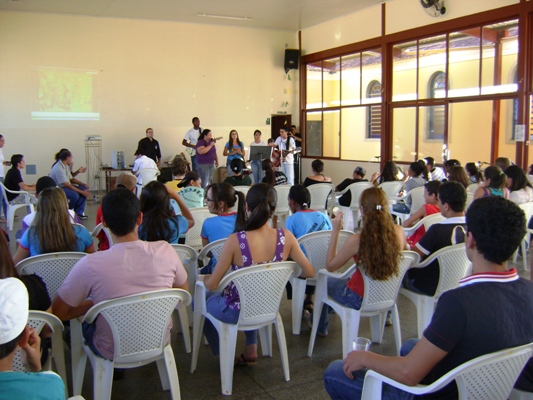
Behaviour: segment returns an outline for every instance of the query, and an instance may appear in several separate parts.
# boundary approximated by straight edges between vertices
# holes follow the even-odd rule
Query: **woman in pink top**
[[[342,267],[352,258],[363,268],[365,274],[375,280],[385,280],[398,273],[398,259],[402,250],[407,249],[405,234],[401,226],[395,225],[389,212],[388,201],[384,192],[379,188],[369,188],[362,193],[360,200],[362,215],[362,229],[360,233],[356,233],[348,239],[338,253],[336,252],[338,237],[342,226],[343,212],[339,213],[336,218],[332,220],[333,229],[327,254],[326,265],[328,271],[333,272]],[[328,278],[328,295],[342,305],[356,309],[360,309],[364,293],[364,283],[360,268],[348,279],[336,279]],[[327,336],[329,306],[324,306],[321,313],[318,334],[322,336]]]

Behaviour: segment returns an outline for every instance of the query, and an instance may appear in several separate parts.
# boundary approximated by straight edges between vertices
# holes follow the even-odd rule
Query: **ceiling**
[[[382,3],[387,0],[0,0],[0,10],[92,16],[98,17],[142,19],[153,20],[185,22],[296,31],[313,26],[368,7]],[[200,14],[229,17],[245,17],[250,19],[230,19],[198,16]]]

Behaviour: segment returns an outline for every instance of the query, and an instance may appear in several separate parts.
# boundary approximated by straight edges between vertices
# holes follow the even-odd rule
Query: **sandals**
[[[246,356],[245,358],[244,353],[242,353],[236,360],[235,364],[238,365],[253,365],[257,364],[257,359],[246,359]]]

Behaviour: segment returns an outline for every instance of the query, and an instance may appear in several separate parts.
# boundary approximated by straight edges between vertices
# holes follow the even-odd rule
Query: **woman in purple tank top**
[[[269,221],[273,214],[277,203],[277,193],[271,185],[260,183],[253,186],[249,191],[246,198],[246,205],[248,218],[243,231],[235,233],[229,236],[223,248],[219,259],[212,274],[199,276],[199,280],[203,280],[206,288],[213,291],[229,269],[233,271],[250,266],[266,263],[284,261],[290,258],[298,263],[302,270],[301,278],[314,277],[314,269],[306,258],[292,233],[284,229],[275,229],[270,227]],[[238,320],[240,311],[240,298],[235,286],[231,283],[220,293],[209,293],[206,303],[207,309],[215,318],[227,323],[236,324]],[[252,364],[256,362],[257,356],[257,330],[245,332],[246,336],[246,350],[235,360],[239,364]],[[217,331],[207,318],[204,327],[204,332],[214,355],[219,355],[219,339]]]

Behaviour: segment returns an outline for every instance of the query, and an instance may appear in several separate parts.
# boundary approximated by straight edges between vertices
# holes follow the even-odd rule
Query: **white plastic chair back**
[[[478,189],[480,185],[476,183],[471,183],[473,184],[468,185],[466,191],[467,189],[467,193],[469,193],[474,194],[477,189]]]
[[[273,187],[277,193],[277,202],[276,209],[274,215],[278,216],[279,221],[278,223],[278,227],[283,228],[285,225],[285,219],[289,216],[291,212],[288,203],[288,196],[291,186],[292,185],[278,185]]]
[[[246,196],[247,194],[251,187],[252,186],[234,186],[234,190],[237,191],[239,191],[243,193],[246,198]]]
[[[371,370],[366,373],[361,400],[367,400],[381,399],[382,382],[418,396],[435,392],[455,380],[458,388],[458,400],[467,400],[507,399],[517,378],[533,352],[533,344],[514,347],[478,357],[466,362],[455,368],[428,386],[422,385],[410,386],[404,385]]]
[[[380,188],[384,191],[387,197],[388,198],[397,197],[400,192],[403,188],[404,186],[404,182],[402,181],[386,181],[388,182],[383,182],[377,186]]]
[[[358,224],[360,217],[360,198],[363,191],[369,188],[373,188],[375,186],[369,182],[357,182],[350,185],[342,192],[335,195],[338,197],[350,190],[351,194],[351,202],[349,207],[340,206],[344,213],[344,225],[343,229],[353,231],[358,228]]]
[[[410,196],[411,198],[411,211],[413,212],[417,210],[422,207],[425,203],[424,196],[424,186],[423,186],[412,189],[408,194],[407,192],[407,197]]]
[[[513,388],[509,396],[509,400],[533,400],[533,394],[532,392],[528,392]]]
[[[519,247],[514,254],[512,261],[516,263],[519,251],[520,248],[521,250],[523,265],[523,269],[525,272],[528,268],[527,257],[527,253],[526,249],[530,241],[530,236],[531,232],[528,231],[521,242]],[[519,204],[519,206],[524,212],[526,220],[526,225],[533,216],[533,202],[528,202],[526,203]]]
[[[82,258],[86,256],[86,253],[78,252],[58,252],[56,253],[49,253],[27,258],[19,262],[16,267],[17,271],[20,275],[35,274],[41,277],[45,283],[50,297],[52,299],[74,265]]]
[[[30,310],[28,320],[28,325],[33,328],[34,328],[38,335],[46,324],[49,326],[52,332],[52,350],[49,355],[46,365],[42,368],[46,370],[51,370],[51,361],[53,360],[56,366],[56,370],[61,377],[65,386],[66,394],[68,393],[67,378],[64,354],[63,339],[62,335],[63,325],[61,321],[55,315],[41,311]],[[16,353],[12,365],[13,371],[18,372],[22,372],[26,371],[21,355],[22,351],[19,347]]]
[[[193,217],[194,221],[194,226],[189,229],[186,234],[185,244],[197,250],[201,249],[202,245],[201,232],[204,220],[213,216],[209,211],[207,207],[203,207],[201,208],[191,209],[190,211]]]
[[[0,182],[0,189],[3,195],[3,198],[7,205],[7,228],[11,231],[13,230],[14,220],[15,213],[17,209],[24,207],[28,207],[28,213],[32,213],[34,211],[34,207],[31,203],[29,193],[25,191],[13,191],[6,188],[3,183]],[[24,203],[12,205],[7,201],[7,196],[6,192],[8,192],[11,194],[18,194],[16,195],[24,194],[25,199]]]
[[[141,178],[141,182],[143,187],[147,185],[150,182],[156,180],[157,177],[160,173],[159,169],[147,168],[145,169],[141,169],[137,172]]]
[[[96,238],[101,231],[103,231],[108,241],[109,245],[109,247],[112,247],[114,243],[109,228],[105,227],[104,227],[102,223],[97,224],[90,235],[94,238]]]
[[[193,290],[197,277],[198,258],[198,254],[195,249],[187,245],[181,244],[171,244],[171,245],[178,255],[182,263],[188,274],[189,290]]]
[[[405,233],[409,236],[414,234],[421,226],[424,226],[425,231],[427,232],[432,225],[438,223],[446,219],[440,213],[436,213],[427,216],[418,221],[416,224],[411,227],[407,228],[404,228]]]
[[[469,192],[467,192],[467,198],[466,202],[465,209],[466,211],[470,206],[474,200],[474,194]]]
[[[203,247],[198,255],[198,260],[202,261],[204,266],[207,265],[210,259],[209,254],[210,252],[215,259],[219,259],[222,249],[224,246],[227,239],[224,238],[210,243]]]
[[[420,260],[411,251],[402,253],[399,261],[398,274],[394,275],[383,281],[374,280],[369,277],[361,270],[364,282],[364,295],[361,307],[361,312],[374,312],[391,308],[396,301],[405,272],[412,266],[414,262]]]
[[[152,291],[101,302],[91,308],[84,317],[84,322],[92,323],[99,316],[105,318],[111,329],[114,342],[114,363],[128,365],[151,362],[156,358],[162,355],[166,340],[167,330],[172,312],[180,302],[185,306],[191,303],[191,295],[186,291],[179,289],[165,289],[167,290]]]
[[[328,203],[328,198],[330,197],[330,193],[334,193],[335,189],[334,185],[330,183],[321,183],[319,184],[314,184],[307,187],[308,191],[310,192],[311,202],[309,208],[314,210],[319,211],[326,213],[326,203]],[[329,203],[328,206],[329,209]]]

